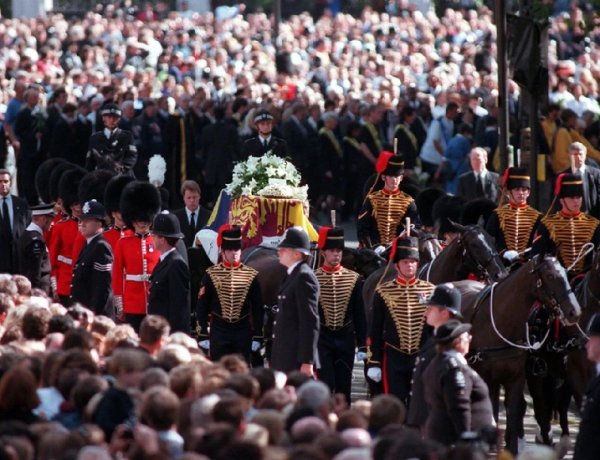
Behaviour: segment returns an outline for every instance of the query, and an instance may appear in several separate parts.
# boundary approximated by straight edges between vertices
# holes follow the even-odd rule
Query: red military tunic
[[[119,239],[128,234],[132,233],[132,231],[125,228],[120,229],[120,228],[114,226],[109,229],[103,232],[103,235],[105,239],[110,245],[114,254],[116,251],[116,246]]]
[[[55,292],[59,295],[64,296],[70,296],[73,271],[73,266],[78,257],[81,250],[86,245],[86,240],[81,234],[78,229],[78,221],[70,216],[66,216],[54,225],[52,232],[49,250],[51,266],[51,277],[56,280]]]
[[[160,254],[156,248],[152,235],[141,236],[132,232],[118,240],[114,256],[112,285],[115,298],[122,297],[123,313],[128,314],[147,314],[147,300],[149,289],[149,278],[154,268],[159,262]]]
[[[55,225],[61,220],[66,217],[64,214],[60,213],[54,216],[51,222],[50,226],[48,230],[44,232],[44,238],[46,242],[46,246],[49,248],[51,246],[52,234]]]

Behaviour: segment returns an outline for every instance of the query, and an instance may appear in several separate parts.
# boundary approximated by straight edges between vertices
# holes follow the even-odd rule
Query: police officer
[[[137,160],[137,150],[134,144],[133,136],[131,132],[120,129],[118,126],[122,113],[118,106],[113,103],[108,103],[103,106],[100,112],[104,126],[104,130],[93,133],[90,138],[89,149],[86,158],[86,168],[90,171],[96,169],[107,169],[117,173],[126,175],[133,176],[133,168]]]
[[[332,392],[343,394],[349,404],[355,348],[359,350],[357,358],[361,360],[366,358],[365,340],[366,336],[366,322],[362,294],[362,281],[359,274],[342,266],[341,263],[344,246],[344,229],[338,228],[322,227],[319,231],[318,245],[323,257],[323,265],[315,271],[320,288],[319,303],[320,327],[318,349],[321,366],[318,372],[318,378],[328,385]]]
[[[405,218],[409,217],[413,223],[419,223],[416,205],[412,197],[400,190],[400,184],[403,178],[404,168],[404,162],[401,156],[383,151],[377,161],[376,170],[384,184],[382,189],[368,194],[362,209],[358,217],[357,229],[359,241],[364,247],[373,248],[390,244],[404,229]]]
[[[408,406],[412,375],[417,355],[422,345],[424,334],[426,302],[434,290],[434,285],[416,278],[419,261],[418,240],[414,237],[395,238],[389,258],[397,271],[397,278],[377,286],[374,298],[370,334],[370,353],[367,376],[376,382],[383,381],[384,392],[398,397]]]
[[[251,353],[259,348],[262,337],[262,330],[264,313],[261,292],[256,270],[241,263],[242,237],[240,228],[224,225],[219,229],[217,242],[221,250],[222,261],[207,270],[201,284],[197,306],[198,318],[201,329],[201,346],[210,350],[209,357],[217,362],[223,355],[239,353],[249,362]]]
[[[73,276],[71,297],[73,302],[78,302],[89,308],[98,315],[104,315],[114,319],[113,290],[112,292],[111,278],[113,259],[111,247],[102,235],[105,215],[105,208],[95,200],[91,200],[84,203],[79,220],[79,231],[86,240],[86,244],[80,253],[73,271]]]
[[[255,115],[254,120],[258,132],[257,136],[246,140],[243,145],[242,154],[242,159],[245,160],[251,156],[260,157],[269,152],[284,159],[287,155],[287,145],[284,139],[277,137],[272,134],[274,116],[267,110],[263,109],[257,111]]]
[[[423,430],[428,412],[424,394],[424,385],[423,374],[435,356],[436,354],[434,337],[430,336],[421,349],[417,358],[412,380],[410,403],[408,410],[406,421],[407,425]],[[450,283],[445,283],[436,286],[431,296],[427,301],[427,307],[425,312],[426,324],[435,330],[452,319],[462,319],[461,308],[461,292]]]
[[[511,167],[506,169],[504,176],[502,186],[508,197],[509,202],[501,207],[497,208],[490,217],[486,226],[486,230],[495,240],[498,251],[514,251],[521,253],[532,245],[535,231],[542,217],[541,213],[527,204],[527,200],[530,194],[530,177],[526,168]]]
[[[555,194],[559,200],[561,208],[558,212],[549,215],[543,218],[538,228],[533,249],[533,253],[551,253],[558,252],[558,258],[561,263],[568,271],[568,275],[572,277],[582,273],[591,262],[593,254],[589,253],[586,257],[581,257],[580,253],[584,244],[591,242],[596,248],[600,242],[600,221],[581,212],[583,192],[582,176],[564,173],[556,178]]]
[[[19,264],[19,273],[25,276],[31,281],[32,287],[41,289],[49,295],[51,294],[50,267],[49,257],[44,234],[49,229],[54,217],[54,203],[49,204],[44,204],[31,207],[32,221],[20,237],[17,243],[18,258]]]
[[[148,314],[161,315],[168,320],[173,331],[179,331],[190,334],[190,274],[187,264],[175,247],[178,241],[183,238],[178,219],[173,214],[163,211],[154,218],[152,232],[154,236],[156,247],[160,253],[160,261],[154,269],[150,278],[150,287],[147,310]]]
[[[469,431],[477,431],[483,428],[495,425],[489,393],[486,383],[468,364],[465,357],[469,350],[471,325],[453,319],[440,326],[436,331],[435,336],[438,352],[423,374],[423,382],[425,382],[425,397],[429,410],[425,426],[425,437],[448,446],[458,441],[462,433]]]

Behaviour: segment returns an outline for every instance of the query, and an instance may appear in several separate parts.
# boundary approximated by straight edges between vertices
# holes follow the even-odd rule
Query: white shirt
[[[287,274],[290,275],[292,275],[291,274],[297,265],[298,265],[303,261],[301,260],[294,263],[294,264],[287,268]]]
[[[196,225],[198,221],[198,212],[199,208],[194,211],[189,210],[186,206],[185,210],[187,217],[188,223],[192,222],[191,221],[191,214],[194,213],[194,219]]]
[[[445,151],[447,143],[453,136],[454,128],[454,122],[444,116],[444,117],[433,120],[429,127],[427,134],[427,137],[421,149],[420,156],[424,161],[438,165],[442,162],[442,156],[436,148],[434,142],[437,141],[441,146],[443,151]]]
[[[267,145],[269,144],[272,136],[270,135],[266,138],[263,137],[259,135],[259,139],[262,145],[266,145],[265,144],[266,141]]]
[[[160,261],[162,262],[166,256],[170,254],[171,252],[175,251],[176,247],[175,249],[174,247],[169,250],[165,252],[160,255]]]
[[[89,244],[90,244],[92,240],[101,234],[101,232],[91,237],[86,239],[88,245]]]
[[[39,233],[43,235],[43,230],[38,225],[33,222],[31,222],[26,229],[28,231],[34,231]]]
[[[585,165],[583,165],[580,169],[576,169],[572,167],[571,168],[572,174],[577,174],[583,177],[585,172]]]

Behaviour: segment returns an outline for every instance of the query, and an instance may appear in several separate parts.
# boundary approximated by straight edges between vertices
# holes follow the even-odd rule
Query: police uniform
[[[257,157],[261,157],[270,151],[274,155],[283,158],[287,157],[287,145],[285,140],[275,136],[271,133],[266,144],[264,140],[259,135],[246,140],[243,145],[242,152],[242,159],[245,160],[252,156]],[[266,110],[261,110],[256,113],[254,120],[255,124],[262,121],[274,120],[272,114]]]
[[[41,289],[47,294],[51,294],[50,267],[50,262],[43,229],[33,222],[31,222],[19,239],[17,243],[17,247],[19,264],[19,273],[25,276],[31,281],[32,287]],[[53,212],[54,204],[33,206],[31,209],[32,216],[43,215],[53,216]]]
[[[390,244],[396,236],[404,230],[404,221],[406,217],[410,218],[412,223],[419,224],[418,215],[416,206],[412,197],[398,189],[394,191],[390,191],[384,188],[368,194],[358,218],[357,230],[360,243],[365,247],[371,248],[380,245],[384,246]],[[379,175],[402,176],[404,169],[404,163],[401,157],[390,152],[382,152],[376,164],[376,169]]]
[[[116,128],[112,132],[107,129],[93,133],[90,138],[89,149],[86,158],[86,169],[90,170],[99,169],[105,169],[129,176],[133,176],[132,170],[137,160],[137,150],[134,144],[133,136],[131,132]],[[101,111],[101,116],[110,115],[121,118],[121,111],[115,103],[105,104]]]
[[[197,306],[198,319],[201,329],[201,340],[209,336],[210,344],[210,359],[217,361],[223,356],[229,354],[240,354],[250,363],[251,347],[253,339],[257,341],[262,340],[263,336],[262,330],[264,313],[261,292],[256,270],[241,263],[234,264],[224,261],[208,269],[205,274],[201,283]],[[224,250],[241,250],[241,230],[224,225],[219,230],[218,245]]]
[[[477,431],[484,427],[495,425],[488,387],[481,377],[468,365],[464,357],[455,350],[448,350],[437,354],[423,374],[423,382],[425,382],[425,396],[429,410],[425,428],[425,437],[447,446],[453,444],[459,440],[461,434],[467,431]],[[450,320],[436,331],[436,343],[448,343],[470,329],[470,324],[463,324],[456,320]]]
[[[534,233],[542,217],[541,213],[527,204],[518,204],[511,201],[507,204],[498,208],[493,212],[488,221],[486,226],[486,230],[495,240],[497,251],[502,252],[508,250],[521,253],[532,245]],[[503,189],[510,190],[521,187],[530,189],[530,176],[525,168],[521,168],[512,167],[506,169],[503,179]]]
[[[560,210],[543,218],[538,228],[533,249],[533,253],[557,253],[559,260],[564,267],[569,269],[567,274],[571,277],[582,273],[591,263],[593,251],[585,257],[579,257],[583,245],[590,242],[597,248],[600,243],[600,221],[580,211],[572,214],[564,210]],[[565,174],[558,175],[555,191],[558,198],[575,197],[583,197],[582,179],[579,175]]]
[[[74,267],[73,274],[71,298],[73,302],[78,302],[89,308],[98,315],[104,315],[114,319],[113,293],[111,283],[113,256],[111,248],[100,232],[96,235],[87,239],[87,243],[81,251]],[[103,222],[105,213],[104,207],[98,201],[92,200],[83,204],[81,219],[96,219]]]
[[[373,304],[372,321],[369,335],[370,347],[369,367],[383,370],[382,377],[384,392],[398,397],[408,406],[411,380],[416,358],[425,338],[424,334],[426,301],[431,295],[435,285],[415,278],[409,280],[399,277],[396,279],[382,284],[376,287]],[[417,237],[395,239],[390,257],[394,264],[405,258],[419,259]],[[372,378],[371,369],[369,369],[367,375]]]
[[[332,392],[345,394],[348,404],[350,400],[352,375],[355,347],[364,351],[366,336],[366,321],[362,295],[362,281],[359,274],[340,265],[333,267],[324,264],[314,272],[320,288],[319,303],[320,329],[318,345],[318,350],[321,366],[318,372],[318,378],[328,385]],[[344,232],[342,228],[322,227],[319,232],[319,247],[322,251],[330,249],[344,249]]]

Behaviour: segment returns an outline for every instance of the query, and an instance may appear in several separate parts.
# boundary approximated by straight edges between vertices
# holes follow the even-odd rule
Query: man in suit
[[[578,435],[574,451],[573,460],[594,460],[600,458],[600,444],[597,438],[600,431],[600,314],[596,313],[590,321],[587,333],[589,337],[586,346],[588,360],[592,361],[595,367],[594,378],[588,383],[581,410],[581,421]]]
[[[289,151],[292,162],[296,167],[304,179],[306,174],[308,165],[308,132],[303,122],[307,114],[307,108],[304,103],[300,102],[293,105],[291,117],[283,123],[282,127],[283,135]]]
[[[180,228],[178,219],[172,214],[166,213],[160,213],[154,219],[152,232],[154,236],[156,247],[161,254],[159,263],[155,268],[150,278],[150,292],[149,292],[147,313],[162,316],[169,321],[172,331],[179,331],[190,334],[190,274],[187,264],[175,247],[179,239],[183,238]]]
[[[247,139],[243,145],[242,154],[242,160],[246,160],[251,156],[260,157],[270,151],[275,155],[284,158],[287,156],[287,145],[284,139],[279,138],[272,135],[273,124],[274,116],[268,111],[263,109],[256,112],[254,119],[255,124],[258,131],[258,136]]]
[[[569,147],[569,157],[571,166],[560,173],[570,173],[580,175],[583,183],[583,196],[582,211],[600,220],[600,169],[585,165],[587,154],[587,149],[585,145],[579,142],[573,142]]]
[[[20,237],[17,244],[19,265],[19,273],[25,276],[31,281],[32,287],[41,289],[49,295],[51,290],[50,273],[50,265],[48,251],[44,237],[44,233],[48,231],[52,223],[54,216],[54,203],[49,204],[44,204],[32,207],[32,221]]]
[[[479,198],[486,198],[496,202],[498,199],[498,174],[487,170],[486,167],[488,154],[486,150],[480,147],[476,147],[470,151],[469,158],[472,170],[459,176],[458,180],[457,195],[462,196],[468,201]]]
[[[285,373],[298,370],[307,375],[314,376],[314,367],[319,367],[317,347],[320,327],[318,305],[320,289],[318,280],[307,263],[310,252],[310,244],[308,234],[301,227],[291,227],[286,231],[278,249],[279,262],[287,268],[287,274],[279,290],[277,312],[275,318],[271,359],[271,367]]]
[[[30,220],[30,213],[27,202],[23,199],[10,194],[12,183],[12,178],[8,170],[0,169],[0,255],[0,273],[17,273],[18,267],[18,256],[16,246],[18,239],[25,230]]]
[[[210,216],[210,211],[200,205],[201,191],[199,184],[195,181],[191,180],[185,180],[181,187],[181,193],[185,206],[173,212],[179,221],[181,230],[184,235],[183,239],[187,248],[193,247],[195,236],[206,224]]]
[[[111,282],[112,276],[113,253],[109,243],[104,238],[102,234],[106,209],[96,200],[91,200],[84,203],[79,220],[79,231],[86,240],[86,244],[79,254],[77,261],[73,270],[73,275],[71,293],[72,302],[78,302],[91,309],[98,315],[104,315],[114,319],[113,291]]]

